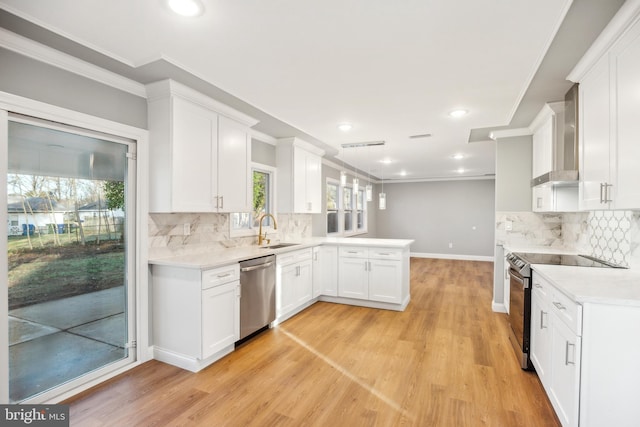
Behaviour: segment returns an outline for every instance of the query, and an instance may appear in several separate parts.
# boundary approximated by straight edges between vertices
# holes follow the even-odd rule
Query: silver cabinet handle
[[[224,196],[220,196],[220,204],[219,208],[222,209],[224,208]]]
[[[546,329],[547,327],[546,325],[545,327],[544,320],[546,314],[547,316],[547,313],[541,310],[540,313],[541,313],[540,320],[540,329]]]
[[[561,304],[562,303],[557,302],[553,302],[553,304],[557,309],[562,310],[566,310],[566,307]]]
[[[228,277],[233,275],[233,273],[227,273],[223,274],[219,274],[218,273],[217,278],[221,278]]]
[[[604,193],[605,183],[600,183],[600,202],[601,204],[604,203]]]
[[[605,183],[604,188],[604,203],[608,203],[613,201],[609,197],[609,188],[612,187],[612,184]]]
[[[369,260],[368,264],[369,268],[369,271],[372,271],[371,263]]]
[[[368,263],[366,260],[364,263],[364,270],[367,271],[368,271]]]
[[[575,350],[575,344],[571,343],[568,341],[566,341],[565,358],[565,365],[575,365],[575,355],[576,357]],[[573,349],[573,355],[572,360],[569,360],[569,348],[572,347]]]
[[[542,199],[543,198],[539,197],[537,199],[536,205],[537,203],[537,208],[542,208]]]

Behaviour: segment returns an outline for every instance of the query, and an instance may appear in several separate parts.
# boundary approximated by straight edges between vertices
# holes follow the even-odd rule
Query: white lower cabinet
[[[276,255],[276,316],[277,322],[283,321],[305,308],[312,299],[313,289],[312,264],[312,248]]]
[[[339,248],[338,275],[338,296],[340,297],[395,304],[403,304],[408,302],[408,283],[409,277],[408,252],[402,249],[390,248],[344,246]]]
[[[338,288],[338,246],[322,245],[313,248],[313,298],[317,298],[321,295],[333,296],[337,296]]]
[[[550,281],[537,275],[534,268],[532,296],[531,339],[531,358],[537,373],[562,425],[586,427],[599,426],[637,426],[640,418],[640,407],[637,403],[637,398],[640,394],[640,370],[637,365],[640,354],[640,341],[635,339],[640,323],[640,307],[631,305],[621,305],[602,303],[588,303],[580,304],[572,300],[562,292]]]
[[[154,357],[159,360],[196,372],[232,351],[235,343],[239,338],[240,306],[239,264],[201,271],[196,269],[157,265],[151,267],[152,292]]]

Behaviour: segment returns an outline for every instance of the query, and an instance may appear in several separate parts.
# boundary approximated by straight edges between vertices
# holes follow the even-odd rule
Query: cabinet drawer
[[[579,336],[582,336],[582,306],[573,301],[568,297],[558,290],[552,287],[551,296],[551,303],[550,310],[570,328],[572,332]]]
[[[380,248],[371,247],[369,250],[369,259],[382,259],[397,260],[401,260],[403,251],[401,249],[389,248]]]
[[[339,257],[364,258],[368,258],[368,254],[369,252],[368,248],[364,247],[356,247],[346,246],[342,247],[342,245],[339,249]]]
[[[532,294],[537,296],[541,298],[544,302],[549,303],[551,302],[551,291],[553,287],[547,280],[537,275],[534,270],[532,277]]]
[[[206,289],[217,286],[234,281],[239,280],[239,263],[203,271],[202,274],[202,289]]]
[[[312,259],[312,247],[307,249],[303,249],[276,255],[276,264],[282,266],[290,264]]]

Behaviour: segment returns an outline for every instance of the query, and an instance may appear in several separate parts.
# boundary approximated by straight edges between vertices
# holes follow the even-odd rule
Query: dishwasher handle
[[[273,261],[272,261],[262,264],[261,264],[254,266],[248,267],[244,267],[239,270],[242,272],[248,272],[267,268],[273,265]]]

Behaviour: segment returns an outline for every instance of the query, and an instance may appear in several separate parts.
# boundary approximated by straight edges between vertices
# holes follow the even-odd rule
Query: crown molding
[[[145,86],[137,82],[82,60],[2,28],[0,28],[0,47],[5,48],[16,53],[95,81],[106,85],[146,99],[146,93]]]

